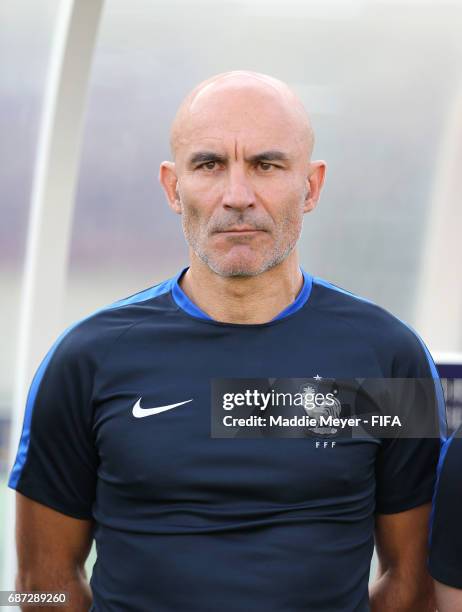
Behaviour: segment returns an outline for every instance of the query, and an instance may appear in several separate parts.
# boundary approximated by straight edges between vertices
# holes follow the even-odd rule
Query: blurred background
[[[240,68],[264,72],[286,81],[298,92],[311,115],[316,135],[315,157],[328,161],[327,183],[317,209],[306,217],[300,248],[301,264],[308,271],[380,304],[417,329],[433,352],[462,352],[462,296],[461,261],[456,253],[462,226],[462,94],[462,2],[385,0],[284,0],[195,0],[106,0],[101,14],[88,83],[64,293],[53,333],[107,304],[170,277],[188,262],[179,218],[169,210],[157,179],[159,163],[169,158],[168,129],[180,101],[196,83],[216,73]],[[38,142],[57,19],[62,3],[58,0],[4,0],[0,5],[0,183],[2,191],[0,225],[1,348],[0,367],[0,488],[5,496],[9,456],[9,429],[12,412],[22,280]],[[6,505],[0,496],[0,525]]]

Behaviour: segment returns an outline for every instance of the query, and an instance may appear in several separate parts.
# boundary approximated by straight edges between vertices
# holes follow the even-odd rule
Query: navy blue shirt
[[[444,405],[438,373],[424,343],[413,330],[379,306],[304,272],[304,286],[294,302],[272,321],[260,324],[236,324],[213,321],[187,298],[178,283],[180,275],[101,310],[63,332],[40,366],[29,391],[22,435],[9,486],[27,496],[74,518],[94,519],[97,559],[91,579],[95,611],[221,611],[290,612],[321,610],[349,612],[368,610],[368,579],[372,552],[375,513],[398,513],[432,500],[439,446],[439,439],[341,439],[334,448],[318,448],[314,438],[212,438],[210,431],[210,381],[215,378],[408,377],[433,377],[435,396],[443,415]],[[139,399],[143,408],[182,404],[147,418],[135,418],[133,411]]]
[[[462,514],[462,427],[459,427],[445,442],[442,447],[438,468],[438,474],[433,503],[430,540],[429,570],[432,576],[441,583],[457,588],[462,589],[462,539],[460,531],[460,522]]]

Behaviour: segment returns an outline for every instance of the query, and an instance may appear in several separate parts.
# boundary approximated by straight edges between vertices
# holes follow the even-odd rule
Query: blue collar
[[[187,271],[188,267],[185,267],[173,280],[172,293],[174,301],[182,310],[195,317],[211,321],[215,321],[211,317],[200,309],[197,305],[192,302],[179,285],[179,281],[183,274]],[[295,300],[276,316],[271,320],[273,321],[284,318],[296,312],[306,303],[310,295],[312,286],[312,277],[301,268],[300,269],[303,275],[304,282],[302,287]]]

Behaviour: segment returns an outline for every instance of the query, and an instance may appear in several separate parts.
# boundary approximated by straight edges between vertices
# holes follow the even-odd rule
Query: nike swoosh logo
[[[177,403],[163,406],[159,407],[149,408],[141,408],[140,402],[141,404],[141,396],[134,405],[132,409],[132,413],[134,417],[138,418],[142,418],[148,416],[154,415],[174,408],[187,403],[194,401],[191,399]]]

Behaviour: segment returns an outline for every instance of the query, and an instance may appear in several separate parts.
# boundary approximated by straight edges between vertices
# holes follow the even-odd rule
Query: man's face
[[[308,145],[305,133],[301,130],[295,114],[277,95],[263,91],[251,84],[245,89],[228,84],[223,87],[199,94],[191,106],[188,119],[178,141],[176,154],[175,171],[178,181],[176,188],[185,236],[194,253],[216,273],[222,276],[251,276],[259,274],[281,263],[294,248],[300,236],[303,215],[306,211],[310,169]]]

